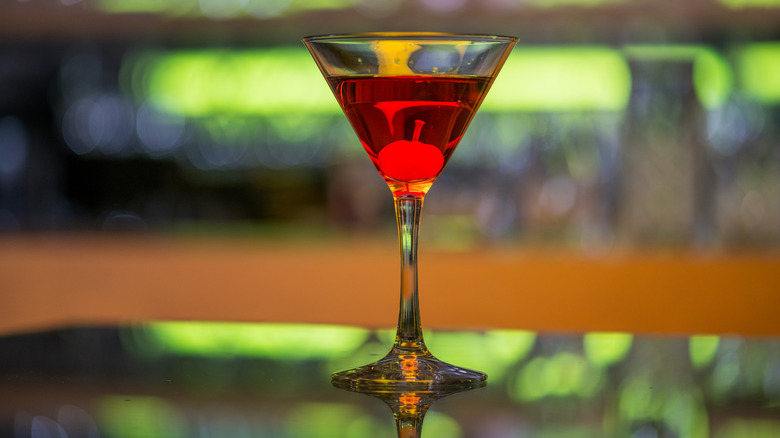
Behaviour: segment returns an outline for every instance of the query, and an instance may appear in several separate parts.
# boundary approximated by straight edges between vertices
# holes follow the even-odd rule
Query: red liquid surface
[[[490,83],[490,78],[425,76],[402,77],[338,77],[331,79],[335,93],[346,115],[375,166],[396,194],[425,192],[443,169],[465,131]]]

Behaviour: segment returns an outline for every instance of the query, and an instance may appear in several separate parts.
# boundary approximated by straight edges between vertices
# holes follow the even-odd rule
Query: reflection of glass
[[[358,387],[400,387],[414,388],[478,382],[486,379],[486,374],[452,366],[435,358],[424,344],[419,316],[416,267],[417,237],[423,198],[448,161],[517,39],[506,37],[424,33],[377,33],[349,35],[306,37],[304,42],[314,58],[373,163],[392,191],[395,201],[402,261],[400,314],[395,344],[386,357],[375,363],[332,375],[333,379]]]
[[[468,385],[450,385],[445,387],[431,388],[416,390],[388,389],[367,389],[363,386],[353,386],[350,381],[340,380],[334,380],[334,386],[343,389],[364,394],[382,400],[389,406],[393,413],[399,438],[420,438],[424,416],[435,401],[450,395],[486,386],[484,381]]]

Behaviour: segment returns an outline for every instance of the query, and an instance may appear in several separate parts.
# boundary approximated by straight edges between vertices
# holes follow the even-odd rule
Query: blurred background
[[[299,38],[311,34],[385,30],[432,30],[516,35],[521,39],[444,173],[428,195],[421,239],[432,244],[454,247],[515,244],[572,248],[596,254],[614,247],[776,251],[780,242],[780,6],[777,0],[364,0],[6,0],[0,3],[0,230],[6,233],[49,231],[123,231],[276,236],[395,235],[391,196],[365,155]]]
[[[421,233],[421,315],[431,349],[444,359],[490,372],[492,385],[473,403],[443,403],[426,420],[433,437],[771,437],[780,435],[780,349],[777,342],[780,230],[780,0],[0,0],[0,333],[0,432],[17,437],[63,436],[67,424],[101,430],[104,436],[261,436],[394,436],[386,408],[329,394],[328,374],[386,351],[397,310],[397,246],[391,194],[370,163],[300,39],[305,35],[365,31],[414,30],[509,34],[521,39],[449,164],[427,197]],[[115,330],[116,322],[151,321]],[[7,334],[64,327],[57,332]],[[111,329],[70,329],[99,324]]]

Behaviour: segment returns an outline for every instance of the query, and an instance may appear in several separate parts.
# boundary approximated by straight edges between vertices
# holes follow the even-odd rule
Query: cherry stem
[[[425,125],[425,121],[419,120],[415,120],[415,129],[412,140],[415,142],[419,142],[419,137],[423,126]]]

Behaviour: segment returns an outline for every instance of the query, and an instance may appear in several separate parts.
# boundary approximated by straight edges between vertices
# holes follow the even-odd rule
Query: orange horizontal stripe
[[[285,242],[281,241],[196,239],[138,236],[10,236],[0,237],[0,332],[6,332],[70,325],[109,324],[143,320],[196,320],[341,324],[381,328],[395,326],[398,309],[398,253],[394,242]],[[540,331],[627,331],[639,333],[678,334],[700,333],[780,336],[780,257],[757,254],[615,254],[596,259],[576,253],[554,252],[536,253],[526,249],[477,250],[462,252],[447,252],[421,247],[419,261],[421,317],[424,328],[457,329],[513,328]]]

